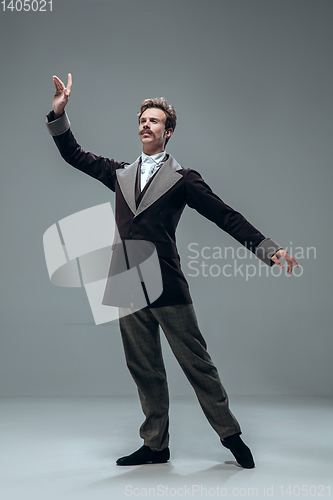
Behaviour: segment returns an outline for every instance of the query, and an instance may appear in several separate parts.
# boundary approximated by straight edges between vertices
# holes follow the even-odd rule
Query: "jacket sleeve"
[[[185,186],[186,194],[185,193],[187,205],[193,208],[206,218],[213,222],[220,228],[228,233],[257,256],[261,260],[270,266],[275,264],[270,258],[282,247],[269,238],[267,238],[257,229],[241,214],[233,209],[222,201],[205,182],[199,173],[194,170],[188,169]]]
[[[55,119],[53,110],[46,115],[46,125],[49,132],[53,137],[55,143],[58,148],[61,155],[65,161],[74,167],[83,172],[100,181],[113,191],[115,191],[116,169],[125,167],[126,163],[117,161],[101,156],[97,156],[93,153],[84,151],[77,142],[70,128],[70,123],[66,111],[59,118]]]

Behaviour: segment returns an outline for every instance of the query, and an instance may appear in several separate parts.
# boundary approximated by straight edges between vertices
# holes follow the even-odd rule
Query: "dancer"
[[[162,357],[159,333],[161,327],[179,363],[195,392],[208,421],[219,436],[223,445],[231,451],[240,466],[244,468],[254,468],[255,464],[250,450],[242,440],[240,425],[230,410],[228,398],[217,371],[206,349],[206,343],[199,329],[187,281],[181,269],[175,238],[176,227],[186,205],[194,209],[228,233],[269,266],[276,264],[282,268],[281,258],[285,259],[288,266],[288,274],[292,273],[293,265],[299,267],[294,258],[285,250],[271,239],[266,237],[240,214],[222,201],[205,182],[196,170],[183,168],[165,149],[176,127],[176,112],[163,98],[147,99],[142,103],[139,115],[139,135],[142,145],[142,152],[134,163],[129,164],[93,154],[82,149],[73,136],[65,109],[72,90],[72,77],[69,73],[66,87],[58,77],[54,76],[55,93],[52,110],[46,117],[47,127],[64,159],[74,167],[99,180],[116,193],[116,223],[121,240],[144,240],[152,242],[156,247],[162,275],[163,289],[161,296],[147,307],[119,319],[120,329],[128,368],[137,386],[145,419],[140,428],[140,435],[144,442],[143,446],[133,453],[118,459],[116,463],[120,466],[167,462],[170,458],[169,443],[169,400],[166,373]]]

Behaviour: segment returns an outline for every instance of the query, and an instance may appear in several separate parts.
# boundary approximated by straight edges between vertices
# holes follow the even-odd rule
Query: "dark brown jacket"
[[[120,238],[124,240],[129,239],[146,240],[155,243],[159,259],[163,283],[163,294],[150,306],[154,307],[192,302],[187,282],[181,270],[180,261],[176,245],[175,231],[182,213],[186,205],[194,209],[232,236],[270,266],[274,264],[270,258],[280,247],[271,239],[267,238],[240,214],[222,201],[205,182],[199,173],[192,169],[184,169],[170,154],[167,160],[156,173],[146,187],[136,206],[136,186],[139,160],[131,164],[120,162],[84,151],[76,141],[71,131],[66,113],[55,121],[52,111],[47,116],[47,126],[64,160],[76,168],[100,181],[116,193],[115,219]]]

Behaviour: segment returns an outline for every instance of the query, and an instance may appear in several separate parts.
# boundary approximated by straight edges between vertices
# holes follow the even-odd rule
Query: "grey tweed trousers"
[[[169,443],[169,397],[166,372],[162,356],[159,327],[163,330],[173,352],[196,394],[200,404],[209,422],[221,439],[241,432],[239,424],[229,409],[228,396],[221,382],[217,371],[206,349],[206,343],[199,329],[194,309],[192,304],[177,305],[154,308],[146,308],[123,317],[119,319],[120,327],[127,365],[137,386],[143,412],[146,418],[140,428],[140,435],[145,445],[155,450],[165,449]]]

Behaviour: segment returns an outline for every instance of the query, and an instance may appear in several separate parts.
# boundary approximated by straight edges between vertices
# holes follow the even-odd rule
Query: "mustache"
[[[148,134],[152,135],[154,134],[148,129],[143,129],[139,134],[139,135],[143,135],[145,133],[150,133]]]

